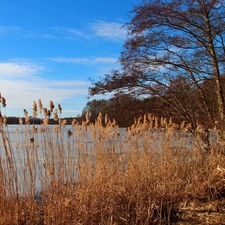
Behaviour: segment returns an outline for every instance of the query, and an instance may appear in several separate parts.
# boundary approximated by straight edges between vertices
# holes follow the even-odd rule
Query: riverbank
[[[217,200],[197,202],[194,201],[182,206],[179,211],[179,214],[178,221],[173,224],[180,225],[197,225],[195,224],[203,225],[207,224],[220,225],[224,225],[225,223],[225,202],[224,198],[220,198],[222,199]]]

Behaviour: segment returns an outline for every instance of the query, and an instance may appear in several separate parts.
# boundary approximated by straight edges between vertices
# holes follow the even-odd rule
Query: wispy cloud
[[[64,87],[68,88],[69,87],[74,87],[72,88],[77,87],[75,88],[80,87],[85,87],[90,84],[86,81],[72,80],[61,81],[63,80],[53,80],[55,81],[51,81],[50,85],[52,86],[50,87]]]
[[[17,78],[22,79],[27,78],[36,74],[40,71],[43,70],[43,66],[35,65],[37,64],[32,64],[28,62],[0,62],[0,74],[2,78],[6,78],[8,79],[10,78],[19,79]]]
[[[0,36],[13,35],[21,33],[22,29],[20,27],[10,26],[0,26]]]
[[[100,20],[95,20],[94,22],[90,22],[84,25],[82,29],[78,30],[71,27],[66,27],[68,28],[62,27],[55,27],[54,30],[55,31],[59,33],[68,39],[72,39],[81,38],[89,40],[92,40],[99,37],[113,41],[122,41],[126,38],[127,34],[127,32],[125,28],[123,28],[123,24],[115,22],[108,22]]]
[[[52,29],[45,30],[41,30],[29,29],[25,29],[20,27],[10,26],[0,26],[0,37],[9,36],[9,37],[24,38],[33,38],[50,39],[55,39],[59,38],[50,30]]]
[[[123,24],[118,23],[114,22],[107,22],[99,20],[95,21],[96,22],[91,23],[91,28],[94,32],[95,35],[98,36],[112,40],[116,41],[114,40],[120,41],[125,39],[127,35],[127,31],[123,28],[122,29]]]
[[[90,40],[94,37],[86,31],[87,32],[81,31],[83,30],[78,30],[71,27],[61,27],[57,26],[53,28],[52,27],[52,32],[53,32],[57,35],[59,35],[57,36],[64,39],[77,40],[79,38],[80,41],[80,38]]]
[[[50,33],[50,31],[43,32],[33,31],[28,31],[23,34],[23,38],[25,38],[30,39],[28,38],[37,39],[59,39],[59,38],[56,34]]]
[[[118,62],[118,59],[116,58],[112,58],[108,57],[104,58],[105,57],[86,58],[73,58],[59,57],[55,57],[57,58],[52,58],[51,61],[58,62],[70,63],[75,64],[103,64],[101,63],[109,64],[113,64]]]
[[[20,27],[10,26],[0,26],[0,37],[14,35],[14,37],[25,38],[30,38],[53,39],[62,39],[79,40],[83,39],[90,40],[101,37],[113,41],[123,41],[126,37],[127,33],[126,29],[122,28],[123,24],[115,22],[108,22],[100,20],[96,20],[96,21],[85,24],[81,29],[76,29],[72,27],[59,27],[61,26],[50,27],[44,30],[29,29],[25,29]]]

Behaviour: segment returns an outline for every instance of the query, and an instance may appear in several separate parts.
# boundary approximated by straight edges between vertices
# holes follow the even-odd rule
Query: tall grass
[[[179,207],[187,201],[217,199],[223,197],[225,189],[225,160],[223,143],[216,140],[210,140],[210,152],[202,141],[203,130],[199,130],[195,138],[189,131],[190,125],[184,123],[179,125],[165,118],[158,118],[149,114],[135,121],[133,125],[121,132],[115,121],[111,121],[106,117],[102,118],[101,113],[94,124],[89,124],[88,113],[85,121],[81,125],[74,120],[71,125],[67,125],[65,120],[60,119],[61,105],[57,110],[51,101],[49,109],[43,108],[40,100],[38,106],[34,101],[33,116],[29,117],[28,112],[24,109],[25,121],[20,120],[20,124],[16,130],[17,136],[17,143],[12,143],[6,118],[0,114],[0,133],[1,137],[0,154],[0,224],[33,224],[115,224],[170,224],[179,218]],[[37,116],[43,118],[43,124],[38,127],[34,122]],[[50,125],[48,122],[51,115],[58,121],[58,125]]]

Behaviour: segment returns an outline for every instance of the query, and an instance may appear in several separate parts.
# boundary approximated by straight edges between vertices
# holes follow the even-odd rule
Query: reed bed
[[[188,202],[218,200],[224,197],[225,189],[225,166],[224,145],[222,141],[214,138],[209,139],[206,146],[202,138],[205,134],[201,126],[194,136],[190,131],[190,125],[183,123],[179,125],[174,123],[170,119],[153,117],[150,113],[135,121],[133,125],[121,132],[115,120],[111,121],[100,114],[95,123],[89,124],[88,113],[85,121],[81,124],[74,120],[69,126],[65,120],[60,119],[61,105],[56,109],[52,101],[48,109],[43,107],[40,100],[37,105],[34,101],[33,110],[33,115],[29,117],[28,112],[24,110],[25,120],[20,119],[20,124],[16,130],[17,138],[16,143],[12,143],[6,117],[1,114],[0,119],[0,134],[1,138],[0,153],[0,224],[4,225],[41,224],[80,224],[84,225],[95,224],[127,225],[136,224],[172,224],[181,219],[181,208],[188,204]],[[38,126],[34,123],[36,117],[43,118],[43,124]],[[51,116],[57,121],[59,125],[50,125],[48,121]],[[3,98],[1,112],[4,108]]]

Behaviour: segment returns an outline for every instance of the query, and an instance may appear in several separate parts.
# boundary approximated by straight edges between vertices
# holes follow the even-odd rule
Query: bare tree
[[[120,60],[122,67],[122,71],[113,71],[99,81],[93,83],[89,90],[90,95],[102,94],[116,90],[121,89],[138,94],[155,94],[161,97],[164,101],[168,103],[173,110],[184,119],[196,125],[199,123],[199,115],[204,116],[211,127],[218,124],[220,129],[224,129],[225,125],[225,101],[223,85],[224,79],[222,75],[224,73],[225,55],[225,8],[223,0],[151,0],[145,1],[141,4],[134,7],[131,13],[131,21],[124,26],[128,29],[129,35],[124,45]],[[195,107],[191,107],[187,104],[183,104],[184,99],[179,97],[179,86],[170,85],[179,77],[184,77],[186,82],[190,85],[191,89],[188,95],[190,97],[192,93],[196,94],[189,99],[190,104],[196,103]],[[208,80],[213,80],[214,88],[209,91],[204,88],[202,84]],[[216,102],[213,106],[214,108],[212,111],[208,95],[214,95]],[[198,116],[192,115],[194,110]],[[168,99],[169,92],[171,98]],[[197,111],[201,111],[200,115]]]

